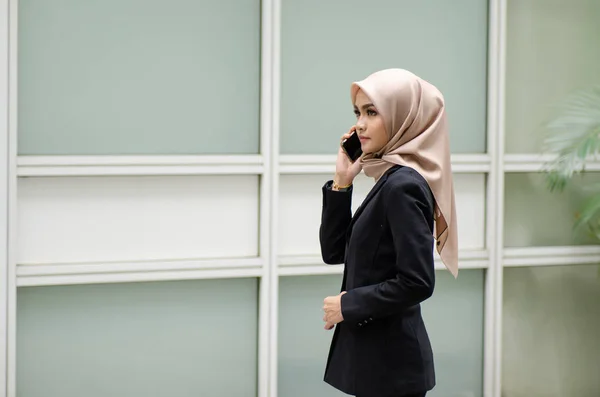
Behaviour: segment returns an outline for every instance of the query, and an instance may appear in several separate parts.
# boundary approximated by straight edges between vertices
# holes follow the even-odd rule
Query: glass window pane
[[[554,246],[594,244],[598,242],[588,235],[586,230],[574,232],[572,227],[575,221],[575,217],[585,201],[592,193],[584,188],[600,184],[600,173],[587,173],[575,178],[562,193],[550,193],[546,187],[545,176],[541,174],[519,174],[506,174],[505,193],[505,219],[504,238],[506,247]]]
[[[483,392],[484,300],[484,269],[476,270],[461,270],[456,280],[448,271],[437,271],[436,289],[432,298],[423,304],[423,314],[432,344],[436,369],[437,386],[432,392],[427,394],[428,397],[482,397]]]
[[[436,366],[437,387],[427,396],[453,397],[482,395],[483,357],[483,303],[484,293],[483,270],[467,270],[461,272],[457,281],[446,271],[436,271],[437,281],[435,295],[423,304],[423,313],[433,347]],[[322,381],[329,347],[333,333],[323,330],[321,309],[323,297],[338,293],[341,283],[341,275],[324,276],[284,277],[280,279],[279,336],[279,396],[296,397],[310,396],[319,397],[343,395]]]
[[[248,396],[256,396],[257,360],[257,279],[236,279],[145,283],[38,287],[23,287],[18,290],[17,329],[17,386],[20,396],[35,397],[60,396],[71,397],[141,396],[145,397]]]
[[[72,0],[19,0],[19,17],[18,85],[19,93],[19,153],[24,155],[57,154],[178,154],[257,153],[259,144],[259,116],[260,0],[187,1],[127,0],[84,1]]]
[[[328,275],[326,276],[299,276],[281,277],[279,283],[279,333],[278,340],[279,344],[278,353],[279,357],[278,370],[278,395],[288,397],[334,397],[346,396],[327,384],[323,380],[326,361],[333,332],[324,330],[322,319],[322,302],[325,297],[339,293],[341,282],[341,275]]]
[[[487,2],[479,0],[433,0],[419,1],[397,0],[374,0],[367,3],[360,0],[282,0],[281,119],[281,152],[287,154],[320,154],[335,153],[340,137],[355,121],[350,101],[350,83],[380,69],[398,67],[413,71],[438,86],[445,95],[451,128],[451,148],[454,153],[485,152],[486,126]]]
[[[567,266],[508,268],[504,270],[503,334],[502,397],[529,397],[534,396],[555,397],[578,396],[597,396],[600,389],[599,369],[600,365],[600,266]]]
[[[574,90],[589,87],[600,82],[600,47],[597,42],[600,35],[600,2],[596,0],[508,0],[506,86],[506,152],[525,153],[540,152],[543,139],[543,125],[555,111],[552,106],[563,99]]]

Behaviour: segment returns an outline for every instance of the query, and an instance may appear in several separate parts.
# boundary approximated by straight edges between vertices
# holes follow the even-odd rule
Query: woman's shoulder
[[[428,184],[425,178],[417,171],[413,168],[406,166],[395,166],[391,171],[388,176],[386,185],[391,189],[405,187],[416,186],[425,187],[429,190]]]
[[[403,166],[398,166],[392,169],[384,186],[384,190],[389,194],[392,194],[396,196],[399,194],[408,194],[406,195],[425,197],[429,200],[433,201],[433,196],[426,180],[421,174],[411,167]]]

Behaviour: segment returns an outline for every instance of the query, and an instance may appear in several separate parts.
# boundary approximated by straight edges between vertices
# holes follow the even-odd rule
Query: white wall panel
[[[45,263],[119,261],[258,256],[258,176],[182,176],[177,177],[76,177],[24,178],[19,180],[19,227],[18,264]]]
[[[459,242],[459,247],[464,250],[477,249],[481,249],[485,247],[485,222],[486,178],[485,174],[454,174],[454,183],[458,220]]]
[[[321,186],[333,176],[324,174],[322,175],[282,175],[280,185],[279,244],[279,254],[284,256],[301,255],[318,255],[320,251],[318,236],[322,204]],[[485,222],[485,174],[455,174],[454,178],[459,222],[460,244],[460,249],[483,249],[485,238],[484,228]],[[358,207],[373,185],[373,181],[361,174],[356,180],[353,201],[353,212]]]
[[[322,193],[321,189],[327,180],[331,179],[334,175],[324,174],[322,175],[282,175],[280,183],[279,228],[279,255],[315,255],[320,253],[318,234],[320,222],[322,205]],[[355,179],[352,211],[355,211],[366,196],[374,182],[362,174]]]

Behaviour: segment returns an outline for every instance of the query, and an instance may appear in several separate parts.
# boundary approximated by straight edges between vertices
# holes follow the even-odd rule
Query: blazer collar
[[[367,205],[379,191],[383,186],[387,180],[389,176],[402,167],[400,166],[395,166],[386,171],[373,187],[359,207],[355,213],[350,223],[349,230],[351,230],[353,225],[362,213]]]

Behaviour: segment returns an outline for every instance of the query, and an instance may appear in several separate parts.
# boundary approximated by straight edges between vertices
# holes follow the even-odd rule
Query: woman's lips
[[[360,137],[359,138],[361,142],[367,142],[365,141],[369,140],[369,138],[362,136]]]

